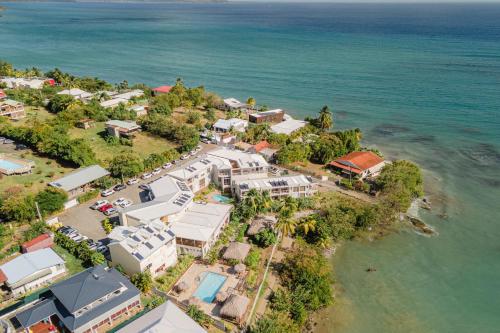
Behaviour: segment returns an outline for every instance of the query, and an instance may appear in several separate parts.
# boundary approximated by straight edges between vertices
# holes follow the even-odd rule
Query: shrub
[[[102,228],[103,228],[106,234],[110,234],[113,229],[113,225],[110,221],[109,218],[105,218],[105,219],[101,221]]]
[[[130,280],[132,284],[133,284],[142,292],[148,292],[152,289],[153,283],[153,281],[151,275],[149,271],[144,271],[146,272],[137,273],[132,276]]]
[[[264,247],[262,248],[268,247],[275,244],[277,241],[277,237],[276,233],[272,230],[268,228],[266,228],[257,234],[253,236],[253,241],[260,247]]]
[[[97,197],[99,194],[100,193],[98,189],[94,189],[92,190],[87,192],[79,196],[78,195],[77,201],[80,203],[84,203],[89,201]]]
[[[255,270],[257,269],[260,261],[260,251],[257,249],[252,249],[249,253],[246,259],[245,258],[245,263],[250,269]]]

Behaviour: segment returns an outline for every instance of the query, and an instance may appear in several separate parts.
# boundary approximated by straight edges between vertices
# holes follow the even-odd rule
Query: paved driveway
[[[101,222],[106,216],[102,213],[98,211],[90,209],[90,206],[99,199],[95,199],[83,204],[74,207],[67,210],[58,216],[60,223],[76,228],[82,234],[94,240],[101,240],[106,238],[106,234],[101,226]],[[197,157],[217,147],[218,146],[202,144],[203,150],[193,157],[178,163],[173,168],[166,170],[162,169],[161,173],[145,180],[140,179],[138,184],[132,185],[123,190],[103,199],[107,200],[111,203],[121,197],[131,200],[134,204],[142,202],[148,201],[147,192],[139,188],[139,184],[146,184],[157,179],[161,176],[169,172],[182,167],[190,162]],[[110,219],[113,223],[119,224],[118,216],[114,215]]]

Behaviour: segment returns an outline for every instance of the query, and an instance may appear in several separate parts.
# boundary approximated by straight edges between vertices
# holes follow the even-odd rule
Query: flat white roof
[[[136,122],[132,121],[112,120],[110,120],[105,123],[108,126],[118,127],[123,128],[129,130],[134,130],[140,128],[140,127]]]
[[[261,155],[257,154],[249,153],[238,150],[231,149],[225,148],[221,148],[208,152],[208,156],[212,156],[225,159],[236,162],[240,168],[261,167],[268,167],[269,164],[267,162]]]
[[[248,106],[247,104],[243,103],[238,100],[234,98],[226,98],[228,99],[224,99],[224,103],[228,106],[234,108],[244,108]]]
[[[201,173],[205,172],[210,169],[215,165],[221,168],[225,163],[225,161],[219,158],[210,156],[208,156],[197,159],[186,166],[179,169],[174,170],[168,173],[168,175],[175,178],[180,180],[185,181]]]
[[[129,101],[127,99],[121,98],[116,98],[115,96],[115,98],[101,102],[100,105],[105,108],[119,105],[121,103],[125,104]]]
[[[236,129],[243,127],[247,127],[248,125],[248,121],[242,119],[236,118],[233,118],[229,119],[219,119],[214,123],[213,127],[216,128],[224,129],[225,130],[230,130],[232,126]]]
[[[289,116],[287,116],[284,121],[281,122],[277,124],[271,126],[271,131],[278,134],[285,134],[289,135],[295,131],[305,126],[306,126],[307,122],[302,120],[296,120]]]
[[[95,165],[77,170],[61,178],[49,183],[49,185],[55,187],[68,191],[75,189],[92,182],[102,177],[109,175],[109,172],[105,169],[98,165]]]
[[[144,95],[144,93],[142,90],[136,89],[128,92],[117,94],[113,97],[116,98],[120,98],[124,99],[129,100],[135,97],[140,97]]]
[[[71,88],[73,89],[69,89],[63,90],[57,93],[59,95],[70,95],[74,97],[76,97],[87,98],[92,96],[92,94],[77,88]]]
[[[301,186],[306,186],[312,184],[312,182],[309,178],[304,175],[294,175],[296,176],[274,177],[270,178],[250,179],[236,179],[234,183],[238,187],[243,190],[255,189],[262,190],[271,190],[274,188],[292,187]]]
[[[50,248],[46,248],[39,250],[23,254],[0,266],[0,270],[4,273],[7,278],[7,282],[12,285],[40,271],[60,264],[64,264],[66,262]]]
[[[224,219],[231,210],[233,206],[224,204],[219,204],[203,203],[193,202],[182,216],[171,222],[171,228],[176,237],[201,241],[209,241],[215,232],[224,221]]]
[[[119,246],[129,253],[133,259],[140,262],[148,258],[167,243],[174,239],[175,236],[169,227],[160,221],[158,220],[142,225],[139,227],[121,227],[119,231],[113,234],[110,234],[109,238],[116,240],[109,245],[111,246]]]

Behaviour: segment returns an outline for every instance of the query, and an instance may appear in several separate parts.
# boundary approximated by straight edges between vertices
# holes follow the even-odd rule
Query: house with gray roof
[[[207,331],[174,304],[171,300],[166,301],[166,302],[142,316],[132,322],[116,332],[117,333],[197,333],[207,333]]]
[[[29,330],[32,326],[42,322],[50,322],[62,332],[83,333],[105,332],[126,317],[133,315],[141,308],[140,299],[140,292],[131,282],[115,269],[101,265],[88,269],[50,287],[48,292],[40,295],[40,299],[27,308],[17,314],[13,320],[15,326]]]
[[[66,272],[65,261],[50,248],[43,249],[23,254],[0,266],[0,282],[10,291],[12,295],[17,296],[45,285],[51,282],[56,278],[62,275]]]
[[[73,198],[82,193],[88,188],[90,184],[105,176],[109,175],[108,171],[98,165],[94,165],[79,169],[69,174],[50,183],[49,185],[63,190],[68,194],[69,198]]]
[[[135,133],[141,130],[141,126],[140,126],[134,121],[110,120],[105,123],[107,133],[110,135],[118,138],[122,137],[129,138],[133,138]]]

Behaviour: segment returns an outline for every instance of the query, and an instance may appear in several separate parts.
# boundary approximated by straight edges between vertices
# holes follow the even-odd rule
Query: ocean
[[[57,3],[9,3],[0,20],[0,57],[18,67],[36,66],[46,70],[56,67],[80,75],[98,76],[111,81],[144,82],[151,85],[171,84],[180,76],[190,85],[202,85],[224,96],[244,99],[253,95],[259,104],[283,108],[298,117],[315,115],[325,103],[334,111],[336,129],[358,127],[363,130],[365,144],[379,149],[389,158],[405,158],[417,162],[425,172],[426,189],[433,206],[432,212],[420,212],[422,218],[437,230],[438,236],[425,237],[406,229],[375,241],[352,241],[340,246],[332,261],[335,273],[337,304],[322,316],[316,329],[317,333],[482,332],[500,332],[500,4],[286,4],[244,3],[209,4]],[[376,267],[376,272],[366,273],[368,267]]]

